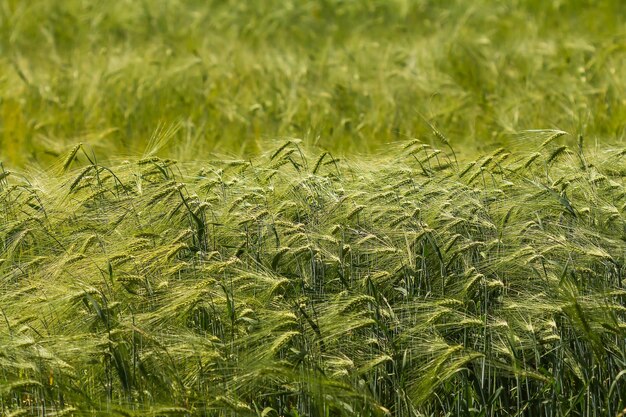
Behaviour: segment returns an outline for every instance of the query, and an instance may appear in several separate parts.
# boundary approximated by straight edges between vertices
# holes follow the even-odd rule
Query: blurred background
[[[323,0],[315,1],[275,0],[241,1],[124,0],[103,2],[80,0],[0,0],[0,160],[9,166],[48,165],[78,142],[91,146],[100,157],[142,154],[151,143],[165,144],[159,152],[176,158],[197,159],[214,152],[248,155],[263,151],[273,140],[291,137],[338,152],[383,152],[387,143],[416,137],[435,142],[432,126],[442,132],[461,155],[525,140],[522,132],[532,129],[559,129],[597,141],[621,143],[625,137],[626,107],[626,1],[494,1]]]

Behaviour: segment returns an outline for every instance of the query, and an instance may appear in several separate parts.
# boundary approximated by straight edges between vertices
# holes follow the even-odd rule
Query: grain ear
[[[83,147],[82,143],[79,143],[72,148],[65,158],[63,162],[62,169],[63,172],[66,172],[74,161],[76,159],[78,151]]]

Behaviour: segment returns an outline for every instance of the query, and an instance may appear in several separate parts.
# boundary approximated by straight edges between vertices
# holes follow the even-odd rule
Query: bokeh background
[[[626,113],[626,3],[620,0],[594,1],[493,1],[372,1],[330,0],[190,1],[175,0],[94,2],[83,0],[0,0],[0,157],[7,165],[48,164],[79,141],[92,147],[99,156],[142,154],[150,140],[165,133],[170,139],[161,152],[176,158],[197,158],[214,150],[242,155],[260,152],[270,140],[295,137],[337,152],[382,152],[389,142],[416,137],[428,141],[432,131],[426,120],[447,136],[461,154],[523,140],[519,133],[531,129],[559,129],[594,140],[619,142],[624,141]]]

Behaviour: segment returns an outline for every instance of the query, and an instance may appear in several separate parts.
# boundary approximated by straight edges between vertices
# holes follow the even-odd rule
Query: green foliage
[[[623,1],[472,1],[353,1],[335,0],[189,1],[171,0],[90,2],[81,0],[1,0],[0,5],[0,150],[3,161],[16,165],[35,163],[46,165],[79,141],[98,149],[100,155],[139,154],[156,143],[149,139],[158,126],[179,126],[167,134],[173,138],[159,155],[185,159],[213,151],[252,154],[265,150],[266,138],[297,137],[333,151],[379,151],[391,140],[427,136],[433,129],[419,115],[423,115],[452,141],[468,144],[458,152],[509,144],[521,129],[556,127],[606,141],[624,141],[625,33],[626,12]]]
[[[0,406],[4,414],[45,410],[72,415],[311,415],[415,416],[442,415],[617,415],[625,405],[626,328],[623,285],[626,195],[622,175],[625,150],[604,148],[554,153],[566,144],[547,142],[553,131],[530,135],[540,152],[502,149],[468,164],[450,163],[451,155],[416,141],[389,150],[388,157],[336,159],[326,153],[310,154],[293,140],[251,161],[176,162],[153,156],[104,166],[94,161],[83,167],[62,163],[68,171],[5,175],[0,183]],[[78,146],[69,154],[75,164],[89,154]]]
[[[0,0],[0,414],[11,416],[458,416],[626,416],[625,181],[626,8],[622,0],[587,1],[280,0],[121,0],[98,2],[82,0]]]

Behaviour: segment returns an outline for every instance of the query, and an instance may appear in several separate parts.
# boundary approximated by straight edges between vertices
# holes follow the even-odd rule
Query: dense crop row
[[[409,416],[432,415],[617,415],[626,405],[625,238],[626,195],[624,149],[586,149],[584,143],[558,146],[562,132],[549,132],[540,137],[536,153],[497,151],[467,164],[457,162],[453,152],[438,150],[417,140],[396,146],[385,160],[360,157],[338,160],[331,153],[308,154],[293,140],[256,159],[179,163],[149,155],[142,159],[102,166],[87,150],[77,146],[51,174],[0,172],[0,408],[3,414],[108,415],[382,415]]]

